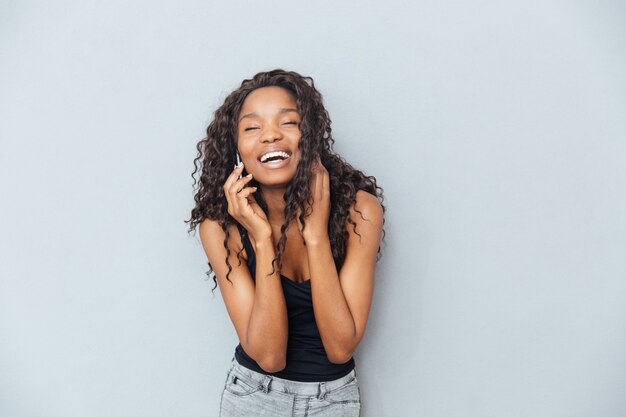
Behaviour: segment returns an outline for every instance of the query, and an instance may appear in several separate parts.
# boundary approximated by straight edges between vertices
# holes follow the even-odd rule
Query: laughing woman
[[[207,136],[198,143],[193,176],[199,171],[199,183],[190,220],[190,232],[199,225],[200,238],[210,266],[239,339],[221,397],[220,416],[358,416],[362,407],[353,354],[364,334],[372,300],[376,262],[379,258],[385,211],[381,189],[374,178],[355,169],[333,151],[330,119],[312,79],[295,73],[278,69],[260,73],[242,83],[217,110],[207,129]]]

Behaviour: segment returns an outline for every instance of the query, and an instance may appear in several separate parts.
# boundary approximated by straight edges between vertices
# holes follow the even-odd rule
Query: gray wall
[[[626,416],[626,140],[626,39],[624,2],[612,1],[477,2],[423,1],[296,2],[116,1],[3,1],[0,8],[0,415],[9,417],[216,416],[225,375],[237,339],[218,292],[205,279],[206,259],[197,236],[186,236],[184,222],[192,207],[191,170],[196,144],[216,107],[242,80],[261,70],[283,67],[314,77],[333,119],[337,151],[385,187],[388,232],[367,332],[356,354],[365,416]]]

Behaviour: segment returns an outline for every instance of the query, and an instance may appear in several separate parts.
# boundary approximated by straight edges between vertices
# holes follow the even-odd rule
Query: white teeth
[[[268,159],[272,157],[281,156],[286,159],[287,158],[289,157],[289,154],[283,151],[276,151],[274,152],[270,152],[265,154],[261,156],[260,160],[262,163],[266,161]]]

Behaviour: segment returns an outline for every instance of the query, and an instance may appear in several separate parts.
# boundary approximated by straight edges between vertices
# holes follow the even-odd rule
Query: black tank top
[[[328,360],[315,319],[313,310],[310,280],[298,283],[281,274],[281,282],[285,298],[288,316],[288,341],[286,355],[286,367],[281,371],[274,373],[269,373],[261,368],[243,349],[240,342],[235,349],[235,358],[243,366],[260,373],[272,375],[280,378],[304,382],[327,381],[339,378],[349,373],[355,366],[354,357],[344,364],[334,364]],[[238,225],[244,247],[248,256],[247,264],[253,278],[255,280],[256,262],[254,250],[245,229]]]

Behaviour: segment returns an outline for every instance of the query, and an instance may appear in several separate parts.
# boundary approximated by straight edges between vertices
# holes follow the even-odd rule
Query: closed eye
[[[244,131],[255,130],[253,129],[258,129],[258,127],[247,127],[249,128],[245,128]]]
[[[297,125],[298,123],[294,121],[290,121],[288,122],[283,123],[286,124],[290,124]]]

